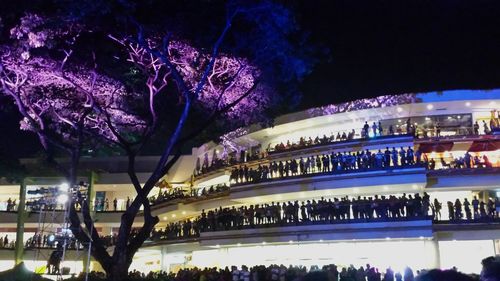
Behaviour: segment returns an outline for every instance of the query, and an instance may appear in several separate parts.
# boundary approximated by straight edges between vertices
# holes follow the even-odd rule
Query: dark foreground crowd
[[[202,211],[201,215],[194,219],[168,224],[165,228],[154,230],[151,237],[153,241],[161,240],[184,239],[199,236],[200,232],[209,231],[217,231],[270,226],[301,225],[323,223],[341,223],[375,221],[426,219],[442,220],[441,212],[444,205],[436,199],[432,200],[425,191],[422,195],[418,193],[400,196],[390,195],[386,196],[362,197],[323,198],[316,200],[282,202],[236,207],[219,208],[208,212]],[[500,198],[483,202],[475,197],[470,201],[466,198],[462,201],[457,198],[454,202],[448,201],[446,204],[449,221],[486,221],[499,218],[500,210]]]
[[[423,270],[414,272],[411,268],[406,267],[403,272],[396,272],[390,267],[382,271],[368,264],[364,267],[357,268],[352,265],[348,267],[340,267],[332,264],[321,267],[314,266],[309,269],[303,266],[293,266],[285,267],[284,265],[258,266],[251,267],[243,266],[239,268],[235,266],[223,269],[213,268],[198,269],[200,268],[183,269],[175,273],[161,271],[157,272],[151,272],[147,274],[136,271],[129,272],[129,281],[193,281],[500,281],[500,256],[496,257],[488,257],[482,261],[483,269],[480,276],[476,275],[469,275],[458,272],[455,268],[448,270]],[[92,272],[89,277],[89,280],[97,281],[106,280],[103,273]],[[84,280],[85,276],[83,274],[78,277],[72,278],[69,280]]]

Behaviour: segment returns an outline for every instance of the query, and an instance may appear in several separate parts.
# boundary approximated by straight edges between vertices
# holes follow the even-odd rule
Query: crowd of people
[[[450,201],[447,201],[448,217],[450,221],[455,220],[470,220],[491,219],[500,218],[500,201],[497,196],[493,201],[490,197],[486,202],[479,200],[474,195],[473,200],[469,201],[466,197],[462,202],[457,198],[454,202]],[[436,214],[436,220],[441,219],[441,215],[440,212]],[[438,202],[440,206],[441,203]]]
[[[474,274],[465,274],[460,272],[454,267],[445,270],[437,269],[427,269],[415,270],[408,266],[400,271],[388,267],[383,271],[376,267],[369,264],[357,267],[353,265],[343,266],[332,264],[321,266],[312,266],[308,268],[304,266],[291,265],[287,266],[274,264],[268,266],[262,265],[249,266],[245,265],[220,268],[216,267],[202,268],[195,267],[186,269],[181,269],[176,272],[159,271],[146,273],[135,270],[129,272],[127,280],[132,281],[500,281],[500,256],[491,256],[482,260],[482,270],[480,275]],[[101,272],[90,272],[88,280],[96,281],[104,281],[107,277]],[[80,281],[85,279],[85,274],[83,273],[79,276],[68,279],[68,281]]]
[[[355,170],[369,170],[393,168],[398,167],[423,166],[424,164],[420,151],[415,152],[411,147],[398,149],[386,147],[386,150],[371,151],[369,150],[353,152],[330,152],[332,153],[279,161],[272,161],[269,165],[260,164],[255,168],[244,165],[233,168],[230,175],[230,182],[236,184],[250,182],[258,182],[276,178],[280,178],[292,176],[300,176],[319,173],[343,173]]]
[[[17,209],[17,204],[16,199],[12,200],[13,199],[9,198],[8,199],[5,203],[5,211],[9,212],[12,211],[16,211]]]
[[[42,248],[49,249],[55,249],[65,244],[67,249],[83,249],[84,247],[79,241],[74,238],[70,237],[62,238],[64,237],[59,237],[53,234],[46,235],[48,234],[35,233],[32,237],[29,237],[25,243],[25,249],[31,249],[35,248],[38,249]]]
[[[94,201],[94,210],[97,212],[122,211],[129,207],[131,202],[131,201],[130,197],[127,197],[125,204],[125,206],[121,206],[124,204],[119,204],[119,202],[117,198],[113,198],[112,205],[113,209],[110,208],[110,202],[109,198],[96,198]]]
[[[210,162],[206,154],[202,165],[198,164],[194,172],[194,176],[199,176],[209,172],[228,167],[243,164],[249,161],[266,158],[267,155],[275,153],[302,149],[308,147],[320,146],[337,142],[348,141],[356,139],[365,139],[373,137],[391,136],[398,135],[408,135],[417,138],[442,137],[441,132],[442,130],[440,122],[433,122],[429,124],[426,123],[419,127],[413,122],[411,118],[409,118],[400,125],[395,125],[390,124],[384,127],[380,121],[376,122],[370,122],[366,121],[363,126],[358,132],[354,129],[347,131],[338,131],[334,134],[313,137],[311,136],[301,137],[295,141],[288,140],[285,142],[281,142],[273,145],[269,144],[266,150],[255,149],[251,152],[243,150],[240,151],[240,157],[237,159],[235,155],[231,154],[224,158],[219,158],[214,154]],[[484,119],[480,125],[477,120],[471,127],[467,127],[457,133],[464,135],[470,135],[491,134],[493,129],[497,129],[492,118],[489,126]]]
[[[169,223],[165,228],[155,230],[150,238],[154,241],[163,240],[185,239],[197,237],[204,231],[217,231],[270,226],[300,225],[330,223],[348,223],[374,221],[385,221],[419,219],[427,219],[442,220],[442,213],[443,203],[436,198],[432,201],[425,191],[422,195],[418,193],[408,195],[404,194],[400,196],[390,195],[376,195],[372,197],[360,196],[351,198],[347,197],[337,198],[323,198],[303,201],[273,202],[269,204],[258,204],[249,206],[218,208],[207,212],[204,211],[195,219]],[[499,198],[488,200],[484,202],[475,197],[469,203],[469,199],[450,201],[446,202],[449,221],[491,220],[499,218],[500,210],[500,203]]]
[[[66,240],[66,248],[73,250],[80,249],[84,249],[84,245],[79,241],[73,237],[66,237],[66,238],[52,234],[45,234],[35,233],[34,235],[28,238],[24,244],[25,249],[56,249],[64,244],[64,240]],[[0,248],[13,249],[15,248],[15,239],[10,239],[8,233],[6,235],[0,238]],[[106,248],[115,245],[117,236],[114,232],[112,235],[108,235],[100,236],[101,241]]]
[[[231,154],[224,158],[220,158],[214,154],[211,161],[208,160],[208,156],[206,153],[204,159],[203,164],[199,164],[199,159],[193,173],[195,177],[203,175],[210,172],[235,165],[249,162],[266,158],[268,153],[261,152],[260,148],[255,148],[249,151],[245,150],[241,150],[238,160],[235,155]]]
[[[371,137],[375,137],[399,135],[414,135],[416,129],[409,118],[407,121],[407,129],[403,133],[402,127],[396,127],[396,131],[391,124],[386,130],[382,125],[381,122],[374,122],[370,125],[367,120],[358,135],[354,128],[350,131],[344,131],[342,132],[338,131],[336,135],[333,133],[328,137],[325,133],[322,137],[316,136],[313,140],[311,136],[307,137],[300,137],[297,142],[291,142],[287,139],[286,144],[282,142],[274,146],[274,148],[268,147],[269,154],[270,153],[289,151],[303,148],[328,144],[336,142],[347,141],[358,139],[365,139]]]
[[[474,168],[490,168],[494,165],[490,161],[486,154],[481,156],[479,155],[472,156],[468,151],[462,156],[458,157],[454,157],[451,161],[447,162],[445,160],[442,156],[439,160],[439,163],[442,169],[448,168],[451,169]],[[432,158],[427,161],[426,160],[428,169],[434,170],[436,166],[436,161]]]
[[[180,188],[172,189],[167,189],[163,191],[160,191],[158,195],[149,198],[151,205],[154,205],[178,199],[197,198],[201,198],[217,194],[223,193],[229,190],[229,186],[225,184],[219,184],[197,189],[193,189],[190,191],[186,191]]]
[[[4,235],[6,236],[0,237],[0,248],[2,248],[13,249],[15,246],[15,241],[11,240],[8,235],[9,234]]]

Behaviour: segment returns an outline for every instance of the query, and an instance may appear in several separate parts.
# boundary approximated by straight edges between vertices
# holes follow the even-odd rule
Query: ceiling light
[[[432,110],[434,106],[432,105],[434,104],[429,104],[425,107],[429,110]]]
[[[397,110],[397,112],[401,112],[404,110],[400,107],[398,107]]]

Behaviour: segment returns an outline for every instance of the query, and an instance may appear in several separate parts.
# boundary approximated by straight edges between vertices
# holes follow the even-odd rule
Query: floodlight
[[[67,194],[60,194],[57,198],[57,202],[60,204],[65,204],[68,200],[69,199]]]
[[[50,234],[47,239],[48,239],[48,240],[49,243],[53,243],[54,242],[56,237],[55,236],[54,234]]]
[[[69,184],[67,183],[63,183],[59,185],[59,191],[62,192],[67,192],[69,189]]]

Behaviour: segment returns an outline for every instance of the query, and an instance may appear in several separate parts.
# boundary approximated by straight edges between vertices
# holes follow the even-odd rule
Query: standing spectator
[[[410,134],[411,132],[411,120],[409,117],[406,122],[406,134]]]
[[[470,204],[468,200],[467,199],[466,197],[463,204],[466,217],[467,220],[471,220],[472,218],[472,213],[470,208]]]
[[[394,281],[394,272],[390,267],[386,269],[386,271],[384,275],[384,281]]]
[[[435,129],[436,133],[436,137],[440,137],[441,135],[440,136],[441,131],[441,127],[439,122],[436,122]]]
[[[130,198],[131,197],[127,196],[126,204],[126,208],[127,210],[130,206]]]
[[[455,211],[455,219],[462,219],[463,217],[462,209],[462,205],[459,199],[457,198],[454,205]]]
[[[363,127],[363,136],[361,136],[367,138],[369,133],[368,134],[369,130],[369,126],[367,122],[366,120],[365,123]]]
[[[7,211],[11,211],[12,207],[12,202],[11,198],[8,198],[7,203]]]
[[[486,122],[484,120],[482,121],[483,123],[483,128],[484,134],[490,134],[491,131],[490,130]]]
[[[402,146],[399,152],[400,159],[401,165],[401,166],[405,166],[406,164],[406,153],[403,147]]]
[[[496,218],[500,218],[500,200],[497,196],[495,199]]]
[[[440,220],[441,218],[441,213],[442,205],[438,200],[436,197],[434,200],[433,208],[434,207],[435,220]]]
[[[475,135],[479,135],[479,127],[480,127],[476,120],[473,126],[474,134]]]
[[[478,219],[479,217],[479,201],[476,196],[474,196],[472,202],[473,209],[474,219]]]
[[[232,266],[231,269],[232,277],[232,281],[240,281],[240,272],[237,268],[236,266]]]
[[[116,197],[115,199],[114,197],[113,204],[114,211],[117,211],[117,206],[118,202]]]
[[[373,136],[374,138],[377,134],[377,126],[375,122],[373,122],[372,126]]]
[[[394,146],[392,149],[392,158],[393,166],[396,167],[398,166],[398,154]]]
[[[404,273],[404,281],[414,281],[414,275],[412,269],[410,267],[406,267]]]
[[[402,276],[403,275],[399,272],[398,271],[395,275],[395,280],[398,281],[403,281]]]

